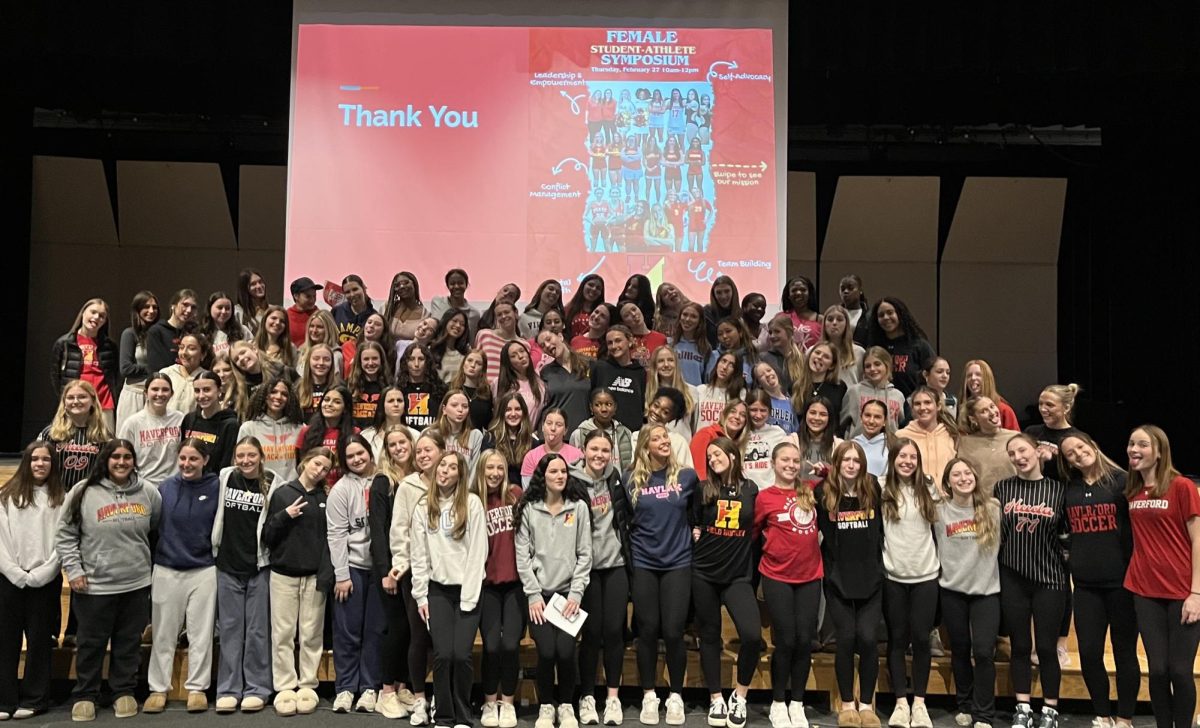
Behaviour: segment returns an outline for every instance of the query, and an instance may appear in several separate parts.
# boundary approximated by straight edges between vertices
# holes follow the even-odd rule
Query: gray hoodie
[[[569,467],[569,474],[586,485],[590,500],[590,514],[592,537],[591,553],[593,569],[607,569],[622,566],[626,563],[620,535],[614,524],[615,513],[609,484],[616,473],[611,462],[600,480],[593,480],[582,461]]]
[[[368,503],[367,494],[374,476],[366,477],[347,472],[329,492],[326,510],[327,536],[335,581],[345,581],[350,579],[350,568],[369,571],[372,567],[370,548],[371,537],[368,521]]]
[[[238,441],[248,436],[253,436],[259,440],[264,452],[263,467],[273,471],[281,478],[281,483],[298,479],[296,467],[296,443],[303,425],[273,419],[265,414],[254,419],[243,423],[238,432]]]
[[[470,494],[467,499],[466,531],[461,538],[455,539],[449,526],[453,523],[451,499],[441,499],[439,523],[430,528],[425,498],[413,510],[411,526],[411,543],[412,597],[419,607],[427,605],[430,581],[445,586],[460,586],[460,609],[465,612],[472,611],[478,606],[489,548],[484,505],[476,495]]]
[[[18,588],[38,588],[48,584],[61,573],[61,561],[54,547],[55,536],[62,505],[51,507],[47,486],[38,486],[33,489],[32,503],[21,509],[11,500],[0,507],[0,573]]]
[[[580,603],[589,581],[592,564],[592,540],[590,520],[590,504],[580,501],[568,501],[557,514],[552,514],[544,501],[530,501],[522,510],[515,540],[517,569],[530,605],[543,601],[545,592],[567,593],[568,599]]]
[[[150,546],[150,532],[157,528],[161,512],[161,497],[157,489],[144,486],[134,475],[122,488],[106,478],[88,487],[85,481],[72,488],[63,507],[56,540],[56,547],[69,580],[87,576],[89,594],[117,594],[133,591],[150,586],[152,558]],[[72,522],[72,512],[77,501],[81,504],[78,522]]]

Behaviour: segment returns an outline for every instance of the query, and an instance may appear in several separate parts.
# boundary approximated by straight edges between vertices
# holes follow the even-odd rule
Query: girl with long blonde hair
[[[55,447],[54,456],[64,488],[68,490],[88,476],[102,445],[111,438],[96,391],[90,383],[82,380],[70,380],[63,385],[56,411],[49,425],[43,429],[36,439],[50,442]]]

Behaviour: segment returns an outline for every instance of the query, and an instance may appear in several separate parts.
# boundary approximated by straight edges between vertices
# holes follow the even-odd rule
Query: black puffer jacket
[[[83,362],[83,353],[76,340],[77,334],[73,332],[62,335],[52,346],[52,381],[56,393],[60,393],[65,382],[81,378]],[[98,351],[98,359],[110,392],[117,398],[119,381],[119,359],[117,347],[106,335],[101,335],[97,337]]]

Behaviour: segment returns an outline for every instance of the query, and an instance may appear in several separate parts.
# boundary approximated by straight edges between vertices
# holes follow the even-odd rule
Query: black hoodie
[[[262,529],[261,537],[270,554],[270,567],[273,572],[286,576],[297,577],[317,575],[319,588],[325,590],[332,586],[333,573],[327,540],[326,506],[327,498],[324,483],[320,483],[311,491],[306,491],[298,480],[285,483],[273,491],[268,504],[268,513]],[[304,499],[304,507],[296,518],[290,517],[286,510],[298,498]]]
[[[607,389],[614,399],[616,406],[615,419],[627,427],[631,432],[640,430],[643,424],[645,405],[646,371],[638,362],[632,361],[627,365],[621,365],[611,358],[594,362],[591,369],[591,389],[602,388]]]
[[[209,452],[209,460],[204,469],[204,474],[217,474],[222,468],[231,466],[240,424],[236,413],[228,409],[219,410],[212,418],[206,418],[198,409],[185,415],[180,427],[181,439],[195,438],[207,443]]]

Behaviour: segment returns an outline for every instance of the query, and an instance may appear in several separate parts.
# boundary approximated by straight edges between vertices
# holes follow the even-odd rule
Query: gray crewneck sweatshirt
[[[900,491],[904,495],[898,509],[899,520],[894,522],[883,516],[883,564],[887,578],[895,582],[910,584],[937,579],[940,566],[930,523],[923,516],[916,502],[912,486],[902,485]],[[936,491],[932,489],[936,501]]]
[[[69,580],[87,576],[89,594],[119,594],[147,587],[151,584],[151,565],[150,532],[157,528],[161,510],[161,496],[156,488],[146,487],[134,476],[122,487],[106,478],[88,487],[85,481],[77,484],[69,494],[63,508],[56,539],[56,547]],[[77,500],[80,504],[79,522],[72,522],[71,513]]]
[[[347,472],[337,482],[328,494],[326,506],[327,537],[335,580],[345,581],[350,579],[350,568],[369,571],[372,567],[370,548],[371,537],[368,522],[368,505],[367,494],[374,476],[364,477]]]
[[[530,605],[544,600],[544,592],[566,592],[569,599],[579,603],[588,584],[592,565],[592,540],[590,520],[590,504],[580,501],[567,501],[557,514],[552,514],[544,501],[532,501],[523,508],[515,540],[517,569]]]
[[[37,588],[49,584],[61,571],[61,561],[54,547],[61,506],[51,506],[47,486],[38,486],[33,489],[32,501],[24,508],[18,508],[12,500],[0,507],[0,573],[18,588]]]
[[[939,583],[942,588],[968,595],[987,595],[1000,593],[998,562],[998,527],[996,537],[997,541],[987,550],[981,549],[978,543],[974,517],[974,508],[970,506],[960,507],[948,499],[939,503],[937,508],[938,520],[934,527],[942,567]],[[999,522],[999,503],[992,498],[988,505],[992,517]]]

